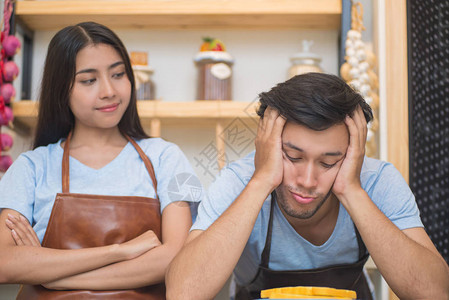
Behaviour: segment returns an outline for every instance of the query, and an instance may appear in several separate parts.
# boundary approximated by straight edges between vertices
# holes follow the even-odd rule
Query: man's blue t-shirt
[[[355,263],[358,259],[358,247],[353,222],[344,207],[340,204],[337,222],[334,230],[331,236],[323,245],[315,246],[300,236],[288,222],[276,204],[275,207],[269,268],[275,270],[301,270],[318,268],[341,263]],[[412,192],[401,175],[392,164],[366,157],[361,172],[361,179],[362,187],[381,211],[401,230],[416,227],[423,227],[419,215],[419,211]],[[229,206],[240,194],[251,178],[254,172],[254,151],[244,158],[230,164],[222,170],[217,178],[211,185],[205,198],[201,203],[198,209],[198,216],[191,230],[206,230]],[[234,277],[237,284],[246,285],[255,277],[265,243],[270,211],[271,195],[266,200],[257,218],[255,225],[244,250],[234,270]]]
[[[32,225],[40,240],[42,242],[53,206],[56,194],[62,192],[61,173],[61,167],[63,152],[61,140],[56,143],[21,154],[0,180],[0,209],[9,208],[18,211],[27,218]],[[116,158],[105,166],[99,169],[90,168],[72,157],[69,158],[70,170],[70,193],[121,196],[138,196],[155,198],[155,192],[151,178],[144,164],[134,146],[129,141]],[[202,200],[204,193],[200,182],[187,159],[179,147],[160,138],[150,138],[136,141],[151,161],[155,172],[157,183],[157,192],[161,206],[161,213],[168,204],[178,201],[184,201],[194,203]],[[192,205],[192,211],[195,218],[196,210],[196,205]]]

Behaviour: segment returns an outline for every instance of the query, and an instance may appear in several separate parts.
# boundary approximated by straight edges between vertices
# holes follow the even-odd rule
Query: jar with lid
[[[151,78],[154,71],[151,67],[148,66],[148,54],[145,52],[134,51],[130,53],[130,57],[134,75],[135,79],[136,97],[137,100],[155,100],[155,85]]]
[[[313,44],[313,41],[303,40],[302,43],[303,51],[294,55],[290,59],[293,65],[289,68],[288,73],[288,78],[298,75],[311,72],[323,72],[319,64],[321,61],[321,57],[314,53],[310,53],[310,48]]]
[[[197,100],[232,100],[232,70],[233,60],[231,56],[228,52],[220,51],[202,51],[197,54],[194,59],[196,65],[198,69],[197,88]]]
[[[141,66],[137,65],[132,67],[134,72],[136,88],[136,96],[137,100],[155,100],[155,85],[151,78],[154,71],[151,67],[145,66]]]

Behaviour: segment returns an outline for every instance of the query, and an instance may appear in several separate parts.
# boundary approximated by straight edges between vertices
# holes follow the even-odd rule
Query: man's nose
[[[306,164],[305,163],[304,167],[299,170],[300,174],[299,173],[297,177],[298,179],[298,183],[302,186],[307,189],[311,189],[316,188],[318,180],[317,181],[316,166],[314,166],[313,162],[310,162]]]

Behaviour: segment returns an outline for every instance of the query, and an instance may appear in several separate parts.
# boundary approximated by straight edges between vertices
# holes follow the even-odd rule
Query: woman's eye
[[[125,71],[122,71],[124,72],[117,73],[112,76],[115,78],[121,78],[125,75]]]
[[[97,80],[93,78],[94,79],[80,80],[80,81],[82,84],[89,85],[95,82]]]

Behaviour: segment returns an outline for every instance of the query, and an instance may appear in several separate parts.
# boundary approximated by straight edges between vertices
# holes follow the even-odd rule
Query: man
[[[372,118],[371,110],[362,97],[336,76],[314,73],[297,76],[260,95],[259,123],[255,152],[223,169],[209,190],[207,199],[200,205],[197,218],[184,247],[173,261],[166,275],[167,299],[211,299],[218,293],[233,271],[236,299],[258,298],[262,289],[284,286],[301,285],[325,286],[356,290],[359,299],[371,299],[371,294],[362,270],[369,253],[389,285],[401,299],[449,299],[449,269],[424,230],[413,194],[400,174],[391,164],[364,157],[367,129],[367,124]]]

